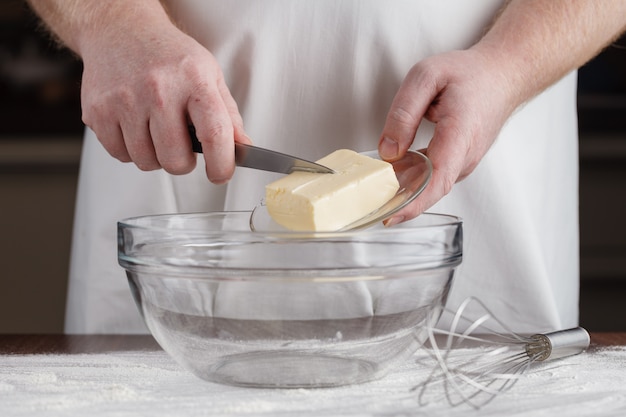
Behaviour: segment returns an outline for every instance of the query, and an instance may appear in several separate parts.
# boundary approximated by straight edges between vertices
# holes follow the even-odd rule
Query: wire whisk
[[[516,333],[494,316],[485,305],[476,298],[470,297],[463,302],[455,313],[442,307],[433,311],[427,331],[430,348],[424,350],[429,357],[434,358],[438,366],[434,366],[427,379],[411,390],[417,392],[420,404],[425,405],[435,396],[444,396],[453,407],[463,403],[475,408],[484,406],[502,392],[509,390],[534,363],[561,358],[581,353],[589,347],[590,339],[588,332],[581,327],[547,333],[524,336]],[[444,313],[453,314],[449,330],[442,330],[435,327],[439,317]],[[476,304],[481,312],[476,319],[469,318],[466,312],[472,304]]]

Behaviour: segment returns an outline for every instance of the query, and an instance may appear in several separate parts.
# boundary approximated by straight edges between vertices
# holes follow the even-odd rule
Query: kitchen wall
[[[580,138],[580,180],[581,276],[581,324],[596,330],[626,330],[626,215],[626,123],[626,35],[579,71],[579,95],[578,99]]]
[[[62,331],[63,325],[74,202],[83,127],[80,120],[79,83],[81,64],[69,53],[56,48],[50,38],[37,28],[37,20],[29,12],[23,0],[3,0],[0,4],[0,228],[0,333],[41,333]]]
[[[21,0],[4,0],[0,6],[0,231],[0,333],[49,333],[62,331],[73,213],[83,126],[80,121],[79,84],[81,65],[68,53],[54,47],[50,39],[37,30],[36,22]],[[592,330],[626,330],[626,180],[626,76],[626,47],[612,47],[580,71],[579,111],[581,135],[580,143],[581,277],[581,324]],[[626,45],[625,38],[619,44]]]

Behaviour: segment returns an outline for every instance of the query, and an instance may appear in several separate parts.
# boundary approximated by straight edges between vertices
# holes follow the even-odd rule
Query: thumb
[[[412,144],[421,121],[437,94],[434,83],[430,83],[430,89],[427,84],[418,80],[413,80],[410,74],[405,80],[398,91],[392,103],[386,118],[385,124],[379,140],[378,149],[380,156],[385,160],[390,161],[394,161],[402,157]]]
[[[412,203],[405,207],[384,223],[387,227],[413,218],[426,211],[451,191],[454,185],[459,179],[464,166],[467,153],[466,141],[459,137],[458,130],[450,127],[447,120],[439,122],[435,128],[435,133],[427,149],[419,150],[430,159],[433,169],[430,181],[424,190]]]

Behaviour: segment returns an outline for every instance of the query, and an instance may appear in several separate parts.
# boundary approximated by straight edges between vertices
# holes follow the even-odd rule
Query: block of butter
[[[336,170],[335,174],[323,174],[303,172],[295,172],[267,185],[265,202],[269,214],[275,222],[288,229],[299,231],[336,231],[346,226],[379,208],[394,196],[400,187],[391,163],[369,157],[347,149],[339,149],[316,162]]]

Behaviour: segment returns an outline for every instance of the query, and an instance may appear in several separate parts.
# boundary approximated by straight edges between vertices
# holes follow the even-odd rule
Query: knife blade
[[[288,174],[296,171],[316,173],[335,173],[335,171],[323,165],[286,154],[254,146],[235,142],[235,164],[238,166],[274,172]],[[197,153],[203,153],[202,146],[196,135],[195,127],[190,124],[189,129],[192,145],[192,150]]]

